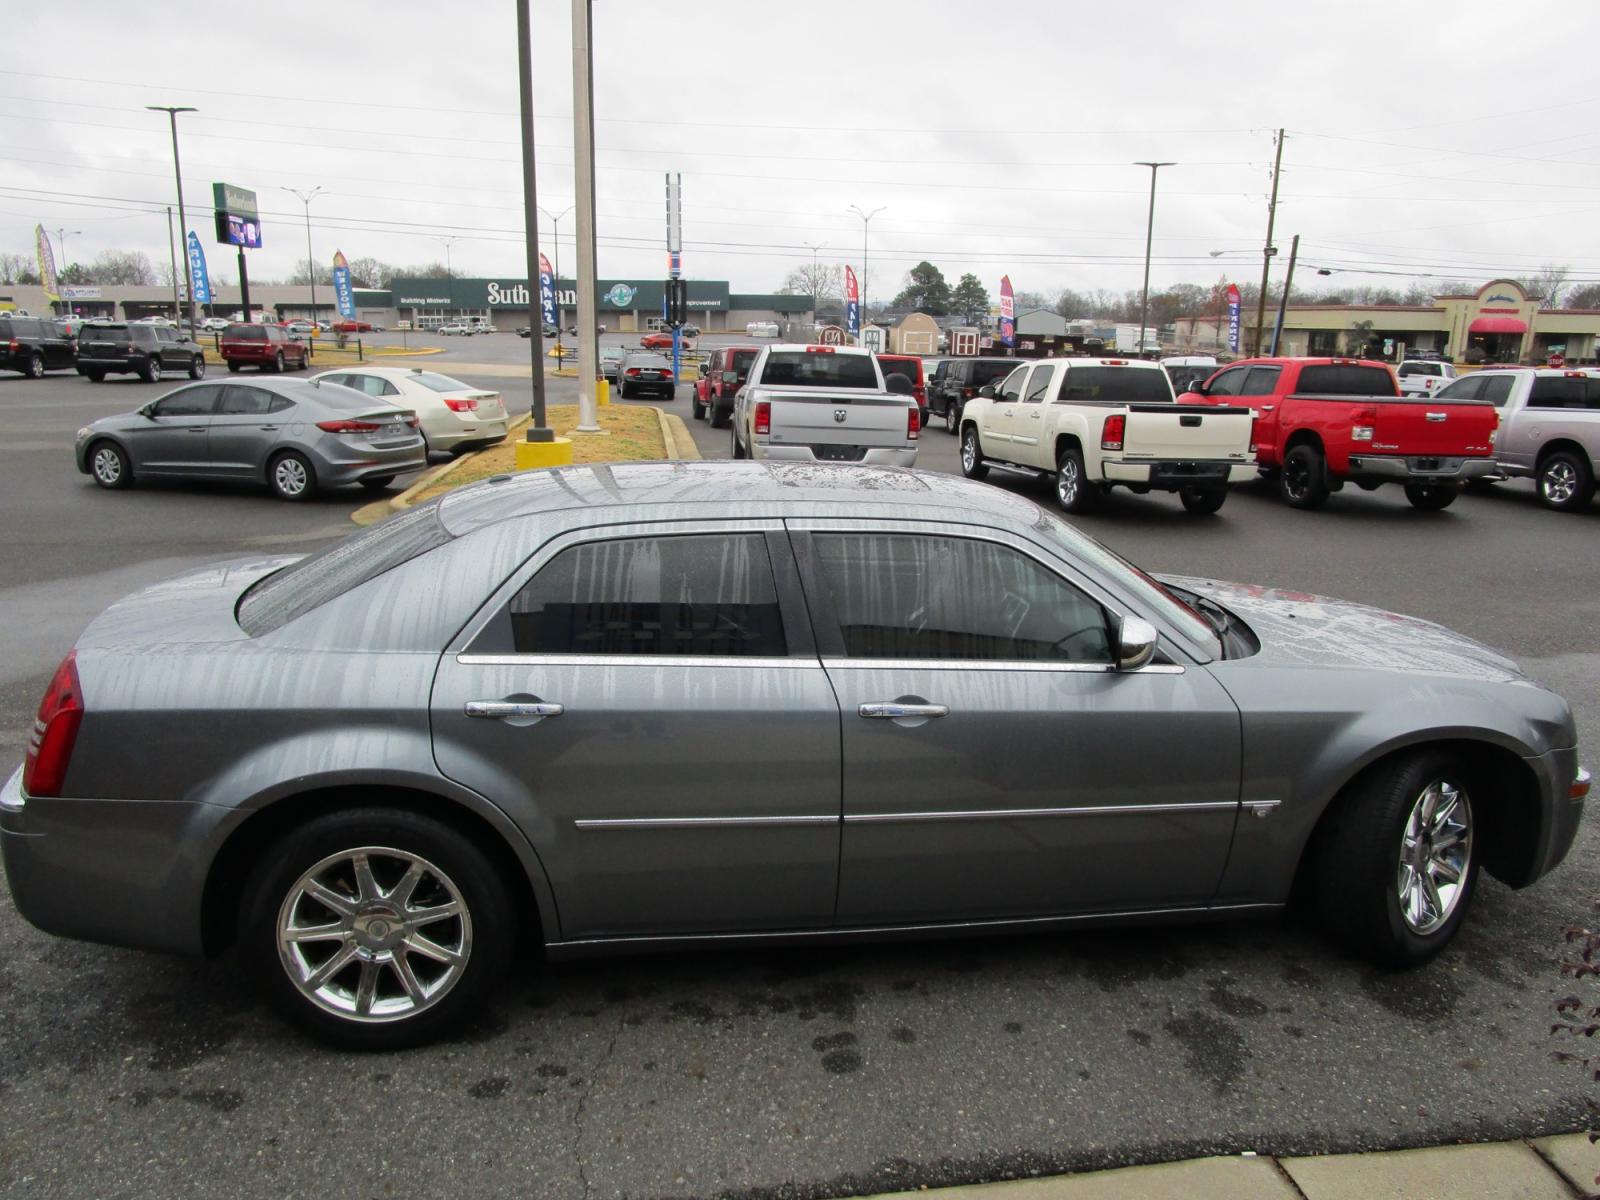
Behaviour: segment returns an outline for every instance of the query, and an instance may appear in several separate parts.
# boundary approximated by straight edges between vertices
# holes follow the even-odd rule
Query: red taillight
[[[404,418],[404,423],[409,427],[414,429],[420,427],[420,419],[414,414],[407,414]]]
[[[377,432],[383,427],[376,423],[356,420],[330,420],[317,423],[317,428],[327,432],[338,433],[368,433]]]
[[[452,412],[476,412],[480,401],[476,398],[454,398],[446,397],[444,402]]]
[[[639,368],[627,368],[624,373],[629,376],[637,376],[641,373]]]
[[[907,419],[907,440],[918,440],[921,421],[920,408],[914,407],[908,410]]]
[[[914,385],[913,392],[919,406],[925,408],[927,404],[927,393],[925,385]]]
[[[23,791],[29,796],[52,797],[60,795],[84,709],[74,652],[69,653],[57,669],[40,704],[34,725],[27,743],[22,784]]]
[[[758,401],[755,407],[754,418],[754,432],[759,435],[770,434],[771,403],[766,401]]]
[[[12,353],[16,353],[20,351],[20,342],[16,340],[11,340],[8,345],[8,350]]]
[[[972,399],[977,393],[977,389],[972,387],[961,387],[962,399]]]
[[[1125,432],[1126,418],[1123,414],[1108,416],[1103,426],[1101,447],[1103,450],[1122,451]]]

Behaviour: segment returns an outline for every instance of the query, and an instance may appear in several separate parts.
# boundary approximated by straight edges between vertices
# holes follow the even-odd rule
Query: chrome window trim
[[[1080,663],[1065,661],[960,659],[913,659],[829,658],[821,664],[830,669],[867,670],[871,669],[922,670],[1004,671],[1118,675],[1160,674],[1165,675],[1183,675],[1186,669],[1180,664],[1151,664],[1133,671],[1118,671],[1114,664]]]
[[[606,667],[639,666],[739,667],[771,669],[821,669],[821,662],[813,657],[731,656],[572,654],[555,655],[483,654],[459,653],[455,657],[456,663],[466,666],[515,666],[520,665],[557,667],[580,666],[601,666]]]
[[[586,831],[624,829],[689,829],[743,827],[789,827],[840,823],[839,814],[817,814],[813,815],[793,815],[706,817],[588,818],[574,820],[573,824],[577,829]]]
[[[1149,804],[978,810],[951,810],[844,814],[845,823],[894,823],[969,820],[1000,820],[1095,816],[1149,815],[1236,811],[1240,806],[1238,801],[1203,801]]]

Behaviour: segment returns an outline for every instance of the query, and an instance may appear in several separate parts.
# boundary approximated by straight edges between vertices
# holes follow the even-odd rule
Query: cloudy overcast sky
[[[1342,272],[1333,281],[1405,285],[1534,273],[1543,264],[1568,264],[1577,279],[1600,279],[1600,86],[1589,66],[1600,40],[1600,6],[1588,0],[1506,6],[1498,0],[1425,3],[1172,3],[1108,6],[1038,0],[890,3],[595,0],[594,20],[599,262],[603,277],[663,275],[663,171],[683,174],[686,273],[746,291],[772,291],[817,242],[822,260],[861,262],[862,222],[846,208],[885,209],[872,222],[873,297],[899,288],[906,268],[927,257],[953,279],[971,270],[993,291],[1006,272],[1019,290],[1138,288],[1150,174],[1134,160],[1174,160],[1160,173],[1152,285],[1258,279],[1275,129],[1287,128],[1276,241],[1301,234],[1301,263]],[[34,225],[66,230],[69,260],[122,248],[167,258],[165,208],[174,194],[166,117],[145,104],[189,104],[201,111],[179,117],[186,205],[219,275],[234,277],[232,252],[211,242],[210,182],[221,179],[259,192],[267,247],[250,255],[252,278],[284,276],[305,253],[302,206],[285,188],[326,190],[311,205],[314,252],[414,264],[446,257],[457,275],[522,276],[514,0],[245,6],[166,0],[159,4],[7,5],[8,55],[0,77],[0,250],[31,251]],[[540,203],[556,213],[573,203],[570,3],[534,2]],[[571,218],[560,224],[562,267],[574,262]]]

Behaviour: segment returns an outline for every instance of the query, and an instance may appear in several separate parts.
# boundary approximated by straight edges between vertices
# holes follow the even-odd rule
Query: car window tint
[[[218,415],[263,415],[271,411],[273,394],[261,388],[242,385],[228,385],[225,390],[218,411]]]
[[[620,539],[582,544],[558,553],[514,598],[509,609],[514,650],[527,654],[783,656],[787,651],[771,564],[764,534],[717,534]]]
[[[252,585],[242,597],[235,615],[240,627],[252,637],[264,635],[393,568],[454,539],[438,519],[436,500],[395,516],[282,569]]]
[[[1473,375],[1450,383],[1435,394],[1435,398],[1442,400],[1471,400],[1480,398],[1480,394],[1491,377],[1480,375]],[[1499,376],[1507,381],[1509,393],[1510,376]]]
[[[1583,408],[1586,402],[1584,385],[1585,380],[1579,377],[1553,376],[1541,376],[1534,379],[1527,407],[1540,408]]]
[[[270,405],[268,411],[271,413],[276,413],[284,411],[294,407],[294,401],[286,397],[274,394],[272,396]]]
[[[1396,383],[1386,367],[1343,364],[1308,365],[1302,369],[1298,383],[1298,392],[1325,395],[1396,396]]]
[[[1024,403],[1038,403],[1042,402],[1054,376],[1055,370],[1054,366],[1044,365],[1035,368],[1028,381],[1027,390],[1024,396]]]
[[[219,385],[202,385],[181,390],[158,401],[152,411],[155,416],[164,418],[212,415],[223,387]]]
[[[1480,377],[1473,381],[1480,386],[1472,392],[1472,398],[1486,400],[1498,407],[1503,407],[1510,396],[1514,379],[1509,375],[1502,374],[1488,377]],[[1448,388],[1435,395],[1444,399],[1448,393],[1449,398],[1463,398]]]
[[[1585,379],[1586,407],[1591,410],[1600,409],[1600,379],[1594,378]]]
[[[972,386],[979,387],[998,379],[1010,372],[1017,364],[1011,360],[1001,360],[997,361],[985,361],[962,365],[965,367],[964,377],[969,378]]]
[[[871,355],[838,353],[817,349],[803,351],[786,351],[769,353],[764,367],[761,383],[779,386],[847,387],[877,390],[880,385],[878,373]]]
[[[1240,367],[1227,370],[1217,375],[1207,388],[1207,394],[1234,396],[1240,395],[1247,378],[1249,368]]]
[[[1020,392],[1027,367],[1023,366],[1014,369],[996,389],[996,399],[1013,402],[1019,399]]]
[[[1239,394],[1243,396],[1251,396],[1270,395],[1274,393],[1282,368],[1270,366],[1252,367]]]
[[[1097,603],[1029,557],[1009,547],[981,540],[903,533],[859,534],[818,533],[813,537],[823,582],[831,595],[848,656],[865,658],[1040,661],[1110,663],[1111,657],[1105,612]]]
[[[1174,399],[1170,379],[1158,368],[1147,368],[1108,366],[1092,367],[1068,366],[1066,377],[1057,396],[1057,403],[1080,401],[1101,401],[1121,403],[1170,403]]]

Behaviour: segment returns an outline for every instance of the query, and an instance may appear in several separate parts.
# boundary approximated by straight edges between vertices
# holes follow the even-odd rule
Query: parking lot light
[[[190,106],[174,106],[146,105],[146,110],[166,112],[169,116],[177,194],[180,234],[180,239],[187,245],[188,229],[184,205],[176,121],[177,113],[198,112],[197,108]],[[194,314],[193,287],[186,288],[190,337],[194,337],[196,332]]]

